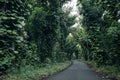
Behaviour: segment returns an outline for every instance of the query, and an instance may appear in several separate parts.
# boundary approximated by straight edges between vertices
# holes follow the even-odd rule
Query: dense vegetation
[[[118,14],[119,9],[120,11],[120,1],[118,0],[78,0],[78,8],[80,13],[79,14],[84,17],[78,21],[82,24],[82,28],[80,25],[77,27],[70,27],[75,23],[76,19],[75,21],[76,16],[69,16],[70,10],[66,11],[62,11],[62,7],[68,0],[0,0],[0,75],[3,75],[8,73],[14,69],[20,70],[20,68],[26,66],[26,65],[39,66],[43,66],[48,63],[51,63],[62,62],[66,60],[77,59],[82,59],[91,61],[95,61],[97,64],[97,66],[106,65],[119,67],[120,65],[120,23],[118,23],[118,19],[120,18],[120,13]]]
[[[25,66],[26,65],[36,65],[41,66],[47,63],[61,62],[62,61],[68,60],[68,59],[67,55],[70,54],[66,52],[65,46],[66,38],[68,34],[68,28],[75,23],[74,22],[75,17],[73,16],[69,17],[69,11],[65,13],[62,9],[62,5],[68,0],[61,0],[63,1],[55,0],[44,0],[46,1],[40,0],[0,0],[0,47],[0,75],[6,74],[7,73],[15,69],[21,70],[20,69],[20,68]]]
[[[120,19],[120,12],[119,14],[120,8],[120,1],[118,0],[79,0],[78,3],[80,5],[82,5],[83,6],[79,8],[80,14],[84,15],[83,16],[82,24],[87,33],[88,37],[87,36],[87,41],[85,43],[88,45],[82,45],[88,48],[88,52],[81,53],[85,55],[84,58],[86,60],[90,61],[94,61],[97,65],[99,67],[106,67],[105,69],[111,66],[112,67],[108,69],[109,71],[106,72],[114,73],[118,75],[120,80],[119,71],[120,73],[120,46],[120,24],[118,20]],[[116,67],[114,69],[112,66]]]
[[[117,20],[119,19],[120,15],[116,13],[120,10],[120,2],[119,0],[113,1],[115,0],[103,0],[99,1],[95,0],[80,0],[80,4],[82,5],[81,14],[83,14],[83,19],[82,21],[83,25],[85,28],[88,35],[88,39],[87,43],[88,45],[89,53],[85,53],[86,55],[85,59],[88,60],[93,60],[97,62],[98,66],[101,65],[115,65],[120,66],[120,55],[119,51],[120,49],[119,45],[120,41],[120,24]]]

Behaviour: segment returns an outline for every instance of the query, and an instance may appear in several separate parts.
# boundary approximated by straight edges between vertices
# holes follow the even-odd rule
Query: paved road
[[[71,66],[67,69],[57,74],[51,76],[46,80],[102,80],[102,78],[101,77],[96,74],[98,73],[93,72],[85,63],[76,61],[73,61],[73,65]]]

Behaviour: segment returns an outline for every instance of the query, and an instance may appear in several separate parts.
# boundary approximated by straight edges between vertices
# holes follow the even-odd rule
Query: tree
[[[1,6],[0,13],[0,17],[1,15],[0,22],[0,75],[3,74],[8,70],[8,68],[14,67],[12,66],[18,66],[18,68],[21,63],[21,59],[22,61],[25,57],[26,59],[27,54],[26,53],[28,48],[26,38],[27,37],[26,32],[24,27],[25,25],[25,21],[27,18],[29,14],[30,16],[30,11],[32,6],[30,6],[30,1],[16,0],[18,1],[14,0],[11,1],[7,0],[1,0],[0,3],[0,8]]]
[[[112,1],[108,0],[89,0],[91,1],[85,0],[78,0],[80,1],[82,5],[82,9],[81,13],[83,14],[83,22],[82,22],[86,29],[86,31],[88,34],[90,41],[90,43],[89,43],[91,47],[89,50],[91,55],[92,59],[93,60],[97,62],[98,66],[103,65],[114,65],[112,64],[111,63],[111,62],[113,63],[114,61],[118,62],[120,59],[117,57],[115,57],[116,55],[119,56],[118,48],[116,44],[120,43],[119,42],[118,31],[119,33],[119,23],[117,23],[117,11],[118,11],[120,7],[118,6],[120,5],[118,0],[115,1],[111,0]],[[115,65],[119,65],[119,63],[117,63],[113,64]],[[118,41],[113,41],[116,40]],[[113,37],[114,35],[114,39]],[[114,43],[115,42],[117,43]]]

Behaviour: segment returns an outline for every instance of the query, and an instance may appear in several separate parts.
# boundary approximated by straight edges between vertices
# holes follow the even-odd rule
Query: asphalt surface
[[[70,67],[63,71],[54,75],[50,76],[47,80],[102,80],[102,78],[96,73],[91,70],[85,63],[76,61],[73,61],[73,65],[70,66]]]

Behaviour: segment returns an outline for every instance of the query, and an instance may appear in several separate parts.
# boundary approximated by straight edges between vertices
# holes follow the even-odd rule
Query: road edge
[[[73,63],[73,61],[70,61],[70,64],[66,67],[65,68],[54,73],[49,75],[46,76],[48,77],[42,77],[41,80],[47,80],[50,76],[57,75],[59,73],[64,71],[70,67]]]

